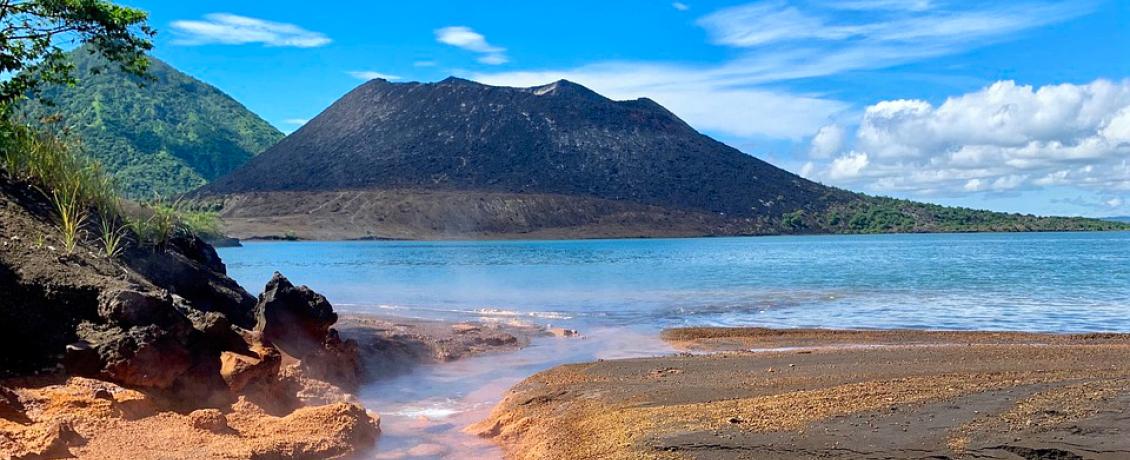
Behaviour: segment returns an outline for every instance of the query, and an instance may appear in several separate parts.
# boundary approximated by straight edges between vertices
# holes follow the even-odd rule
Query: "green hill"
[[[150,198],[157,194],[167,196],[191,190],[232,171],[282,138],[283,134],[220,90],[185,74],[157,59],[151,58],[151,80],[125,74],[85,48],[70,53],[78,82],[75,86],[58,85],[45,88],[42,97],[24,104],[21,111],[28,120],[58,120],[56,124],[89,155],[99,160],[116,177],[124,194],[133,198]]]

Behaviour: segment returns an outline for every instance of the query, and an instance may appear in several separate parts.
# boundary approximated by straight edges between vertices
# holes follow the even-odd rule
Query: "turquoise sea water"
[[[275,270],[326,295],[338,310],[453,320],[519,321],[580,329],[583,339],[541,338],[522,351],[421,367],[409,374],[377,382],[363,389],[358,397],[382,415],[384,431],[375,458],[502,458],[494,446],[461,432],[462,427],[484,418],[506,389],[532,373],[558,364],[596,359],[654,355],[672,352],[655,336],[664,326],[697,325],[858,328],[983,329],[1063,332],[1130,331],[1130,232],[1108,233],[944,234],[629,240],[466,242],[257,242],[220,251],[231,275],[251,292],[259,292]]]
[[[577,326],[649,325],[659,327],[689,324],[1066,331],[1130,331],[1130,232],[1109,233],[949,234],[626,240],[468,242],[254,242],[220,252],[234,278],[254,293],[260,291],[275,269],[325,294],[339,309],[442,318],[515,316]]]

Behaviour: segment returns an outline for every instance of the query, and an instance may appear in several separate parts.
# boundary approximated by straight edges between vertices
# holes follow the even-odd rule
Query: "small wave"
[[[530,318],[560,320],[569,320],[575,317],[564,312],[548,311],[527,311],[515,310],[492,307],[485,307],[476,309],[431,307],[415,305],[378,304],[348,303],[335,303],[345,311],[364,311],[368,309],[391,310],[398,311],[398,315],[410,314],[414,312],[447,315],[455,314],[460,315],[471,315],[480,317],[484,319],[511,318]]]
[[[443,419],[462,412],[453,408],[431,407],[427,407],[425,408],[407,408],[389,413],[390,415],[414,418],[421,417],[425,417],[429,419]]]
[[[552,319],[565,320],[572,319],[572,316],[559,312],[545,312],[537,311],[525,312],[495,308],[481,308],[469,312],[484,316],[518,317],[522,316],[545,319]]]

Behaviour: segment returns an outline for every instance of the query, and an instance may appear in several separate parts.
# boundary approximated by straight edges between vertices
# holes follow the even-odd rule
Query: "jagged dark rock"
[[[141,326],[156,325],[165,329],[173,329],[177,326],[190,324],[185,317],[172,307],[172,298],[166,293],[162,292],[158,293],[142,292],[135,290],[111,289],[100,292],[98,310],[99,315],[104,321],[130,326]]]
[[[153,251],[146,248],[138,248],[129,253],[125,261],[133,269],[155,284],[163,287],[171,293],[184,298],[198,310],[223,313],[234,325],[249,329],[254,326],[253,308],[256,299],[225,274],[225,268],[213,249],[196,237],[178,237],[169,242],[169,251]]]
[[[187,345],[184,338],[173,332],[166,331],[155,325],[129,327],[125,328],[115,325],[96,325],[84,322],[77,333],[83,344],[89,344],[96,353],[98,361],[97,366],[75,359],[69,361],[81,364],[75,369],[98,368],[96,376],[125,385],[143,388],[168,389],[193,365],[193,352]]]
[[[304,286],[295,287],[283,274],[276,272],[267,284],[255,308],[256,325],[255,330],[262,334],[264,340],[292,356],[301,359],[318,350],[326,343],[330,328],[338,318],[328,301],[321,295]]]

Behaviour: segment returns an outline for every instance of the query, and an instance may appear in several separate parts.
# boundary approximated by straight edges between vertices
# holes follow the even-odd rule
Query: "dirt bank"
[[[905,458],[980,458],[1027,459],[1126,458],[1130,453],[1130,413],[1130,336],[1107,334],[1072,336],[1029,334],[926,332],[783,331],[760,329],[682,329],[665,333],[676,345],[701,351],[759,348],[773,351],[727,351],[722,353],[608,361],[562,366],[534,375],[511,390],[489,418],[469,430],[502,443],[510,458],[692,458],[696,459]]]

